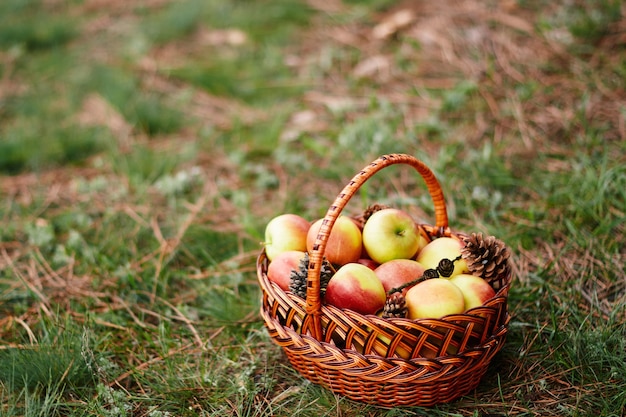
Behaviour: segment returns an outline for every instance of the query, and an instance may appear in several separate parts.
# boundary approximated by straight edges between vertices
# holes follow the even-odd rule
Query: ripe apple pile
[[[370,215],[363,225],[348,216],[342,215],[337,218],[328,239],[324,255],[336,271],[328,283],[324,297],[324,303],[366,314],[380,314],[389,295],[394,292],[400,292],[404,295],[409,319],[439,318],[445,315],[462,313],[469,309],[482,305],[495,295],[495,291],[483,278],[471,274],[460,254],[465,243],[457,237],[441,237],[430,241],[426,234],[407,212],[394,208],[383,208]],[[291,271],[297,268],[305,252],[311,252],[323,219],[318,219],[312,222],[296,214],[282,214],[272,219],[266,226],[264,247],[269,263],[267,274],[269,280],[275,283],[284,291],[289,291]]]

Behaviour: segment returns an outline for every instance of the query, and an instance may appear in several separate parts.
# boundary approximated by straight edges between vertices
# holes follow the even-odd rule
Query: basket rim
[[[480,317],[479,310],[500,299],[504,305],[508,303],[508,295],[513,277],[512,271],[509,270],[504,283],[496,292],[494,296],[484,302],[482,306],[475,307],[467,310],[462,313],[445,315],[439,318],[422,318],[418,319],[400,318],[386,318],[373,314],[362,314],[352,310],[346,309],[323,303],[320,308],[320,315],[322,319],[344,314],[362,321],[370,321],[374,323],[387,323],[395,325],[406,325],[411,326],[422,325],[426,327],[449,326],[457,326],[456,322],[468,316],[473,317]],[[405,358],[399,357],[388,357],[376,354],[364,354],[353,349],[345,347],[340,349],[347,353],[365,358],[377,358],[395,362],[410,362],[414,364],[429,364],[438,363],[443,358],[471,356],[488,348],[496,340],[506,335],[511,316],[507,309],[501,324],[495,328],[494,332],[486,337],[482,343],[467,348],[461,352],[447,354],[432,358],[420,357]],[[257,257],[257,277],[264,295],[270,290],[290,300],[293,304],[299,306],[306,314],[306,300],[290,291],[285,291],[276,284],[270,281],[266,273],[268,261],[263,248]],[[309,332],[305,334],[297,332],[290,327],[281,326],[289,333],[293,332],[304,340],[314,340],[323,347],[332,349],[339,348],[333,344],[316,337]],[[459,235],[464,232],[450,232]],[[264,311],[264,305],[260,309]]]
[[[359,316],[372,319],[395,323],[421,323],[434,325],[444,323],[448,324],[463,316],[470,315],[483,307],[492,300],[502,297],[508,297],[508,293],[510,289],[513,275],[510,270],[506,277],[506,283],[496,291],[494,296],[488,299],[480,306],[465,310],[464,313],[448,314],[439,318],[424,318],[414,319],[394,317],[386,318],[373,314],[362,314],[352,310],[338,307],[328,304],[322,303],[321,307],[321,311],[327,316],[335,311],[348,312],[353,316]],[[266,277],[268,284],[272,286],[274,290],[290,296],[296,303],[301,304],[304,308],[306,305],[306,299],[299,296],[290,291],[285,291],[276,284],[272,282]],[[261,263],[267,260],[264,248],[257,257],[257,273],[261,272],[262,267]],[[266,276],[266,271],[263,271],[264,275]]]

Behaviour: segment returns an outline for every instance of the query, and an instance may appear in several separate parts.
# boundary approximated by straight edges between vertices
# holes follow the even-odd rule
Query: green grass
[[[370,31],[400,6],[390,1],[344,1],[336,8],[316,2],[280,1],[213,1],[155,2],[131,6],[122,2],[50,2],[9,0],[0,7],[0,416],[423,416],[622,416],[626,407],[626,238],[625,49],[620,37],[624,22],[618,2],[518,2],[502,13],[482,13],[497,6],[479,2],[461,18],[447,2],[417,7],[413,23],[384,40],[371,40]],[[507,342],[475,391],[453,402],[428,408],[386,409],[355,403],[309,383],[292,369],[263,327],[255,265],[266,222],[278,213],[295,212],[313,220],[323,215],[338,192],[355,173],[379,155],[393,152],[413,154],[434,170],[444,189],[452,228],[494,234],[512,248],[515,277],[508,302],[512,317]],[[375,201],[409,209],[415,217],[432,223],[434,212],[422,180],[406,167],[390,167],[370,180],[345,209],[354,215]],[[355,72],[372,62],[382,65],[376,71]]]
[[[56,11],[44,6],[41,1],[33,0],[7,0],[0,8],[0,45],[4,47],[21,46],[33,52],[52,48],[63,45],[71,41],[77,34],[79,30],[74,21],[68,22],[65,15],[69,8],[60,5]]]

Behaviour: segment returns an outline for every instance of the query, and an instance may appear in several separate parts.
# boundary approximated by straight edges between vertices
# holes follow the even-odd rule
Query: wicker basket
[[[497,277],[490,282],[497,294],[482,306],[460,314],[446,316],[440,319],[426,319],[412,320],[400,318],[385,319],[374,315],[362,315],[353,311],[323,304],[320,295],[320,270],[327,239],[335,221],[350,199],[364,182],[381,169],[394,164],[407,164],[415,168],[425,181],[435,207],[436,226],[422,225],[432,239],[441,236],[464,236],[449,229],[446,209],[441,187],[431,170],[419,160],[404,154],[383,155],[364,168],[347,184],[327,211],[313,250],[310,254],[306,300],[283,290],[267,279],[268,259],[263,251],[257,259],[257,273],[262,293],[261,314],[270,335],[276,343],[282,347],[292,366],[308,380],[327,387],[336,393],[354,400],[386,407],[409,406],[428,406],[451,401],[474,390],[485,373],[492,358],[502,347],[507,333],[509,318],[506,304],[512,274]]]

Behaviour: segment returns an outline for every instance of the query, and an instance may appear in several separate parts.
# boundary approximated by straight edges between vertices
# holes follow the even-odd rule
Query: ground
[[[623,416],[626,405],[626,283],[624,223],[626,207],[626,12],[621,2],[463,1],[196,1],[9,1],[0,6],[0,406],[0,416],[9,415],[426,415]],[[321,217],[350,177],[381,154],[405,152],[425,161],[441,181],[453,229],[494,234],[511,246],[514,278],[508,302],[512,317],[508,339],[477,390],[455,402],[431,408],[385,409],[353,403],[308,383],[292,370],[262,325],[255,265],[266,222],[278,213],[295,212],[312,220]],[[370,180],[345,210],[356,215],[372,201],[405,208],[419,221],[433,222],[433,209],[420,178],[408,169],[394,168]]]

